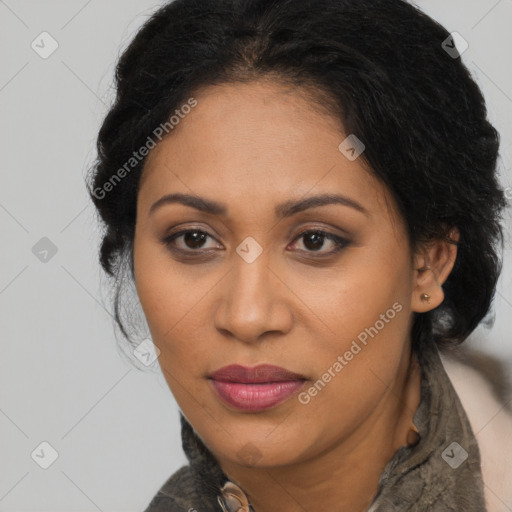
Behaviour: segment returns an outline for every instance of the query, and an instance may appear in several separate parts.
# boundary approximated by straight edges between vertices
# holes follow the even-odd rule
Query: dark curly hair
[[[126,165],[137,149],[146,146],[149,136],[198,90],[215,84],[271,79],[313,91],[320,98],[328,98],[331,113],[341,121],[347,134],[357,134],[367,148],[360,157],[389,189],[407,225],[408,237],[414,250],[420,243],[437,239],[450,240],[447,233],[456,226],[460,234],[456,264],[443,286],[446,299],[432,311],[415,315],[412,333],[413,344],[435,341],[441,349],[462,343],[489,312],[502,266],[503,237],[501,218],[507,203],[504,191],[500,188],[496,169],[500,140],[498,133],[488,120],[484,97],[456,50],[447,52],[446,48],[455,46],[447,29],[404,0],[176,0],[158,9],[144,24],[119,59],[115,74],[117,96],[101,127],[97,141],[98,156],[88,180],[88,190],[105,226],[100,251],[101,266],[117,283],[114,304],[116,323],[128,339],[120,314],[121,262],[128,261],[133,279],[133,246],[138,188],[145,158],[138,159],[127,173]]]

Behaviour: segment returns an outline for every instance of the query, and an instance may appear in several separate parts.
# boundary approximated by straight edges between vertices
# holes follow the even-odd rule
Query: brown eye
[[[311,232],[303,236],[304,246],[309,250],[317,251],[323,247],[326,237],[322,233],[318,232]]]
[[[303,252],[320,252],[324,255],[332,254],[338,252],[349,244],[349,242],[343,238],[333,234],[320,230],[309,230],[300,234],[295,240],[299,240],[302,239],[305,250],[298,249]],[[326,241],[330,242],[331,249],[326,251],[320,251],[326,245]]]
[[[205,247],[205,243],[208,238],[212,238],[207,232],[196,229],[191,229],[178,232],[166,237],[163,241],[164,244],[171,249],[182,251],[198,252],[203,249],[210,249],[213,247]],[[181,239],[181,243],[176,243],[176,242]]]
[[[204,232],[196,231],[187,231],[183,236],[183,241],[187,247],[194,249],[199,248],[203,245],[205,240],[207,236]]]
[[[328,232],[320,230],[308,230],[300,234],[293,242],[292,247],[300,252],[313,255],[317,257],[328,256],[338,252],[350,244],[350,241]],[[211,252],[213,250],[223,248],[216,244],[209,246],[207,244],[209,238],[216,240],[205,231],[198,229],[189,229],[177,232],[164,238],[161,242],[170,250],[183,255],[192,257]],[[304,248],[297,248],[298,240],[302,240],[302,244]]]

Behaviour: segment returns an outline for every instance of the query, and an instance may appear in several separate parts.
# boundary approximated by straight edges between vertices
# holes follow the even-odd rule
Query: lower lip
[[[226,382],[211,380],[213,387],[219,396],[228,404],[240,410],[253,411],[259,411],[267,409],[282,403],[289,398],[304,385],[304,381],[287,381],[267,383],[249,384]]]

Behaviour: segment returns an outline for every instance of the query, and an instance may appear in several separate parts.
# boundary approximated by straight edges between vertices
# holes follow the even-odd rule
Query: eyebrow
[[[369,213],[361,204],[350,198],[342,195],[334,194],[322,194],[298,200],[288,200],[276,206],[274,211],[277,218],[285,218],[308,209],[333,204],[338,204],[352,208],[369,217]],[[188,194],[175,193],[165,195],[156,201],[150,208],[149,215],[152,215],[156,210],[165,205],[176,203],[182,204],[210,214],[227,216],[228,211],[226,205],[218,202],[197,196]]]

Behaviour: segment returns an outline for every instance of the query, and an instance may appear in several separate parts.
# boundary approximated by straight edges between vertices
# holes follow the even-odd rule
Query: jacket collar
[[[407,510],[414,504],[414,510],[418,512],[437,510],[476,512],[486,512],[479,448],[466,414],[441,361],[437,346],[431,343],[416,351],[421,370],[421,402],[413,418],[421,439],[415,446],[402,446],[387,464],[379,479],[379,490],[367,512],[383,512]],[[202,510],[230,512],[251,512],[252,508],[244,491],[225,475],[214,457],[181,413],[182,444],[194,476],[197,494],[202,502]]]

